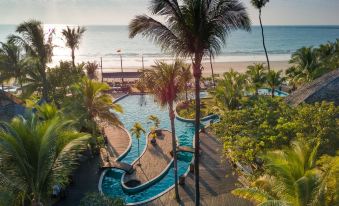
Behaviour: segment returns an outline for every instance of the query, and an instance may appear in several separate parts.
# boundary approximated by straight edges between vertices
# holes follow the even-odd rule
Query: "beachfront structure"
[[[22,106],[23,102],[24,101],[22,101],[11,94],[2,90],[0,90],[0,120],[4,121],[8,121],[12,119],[14,117],[19,115],[23,115],[25,112],[25,107]]]
[[[286,102],[291,105],[296,106],[304,102],[307,103],[311,103],[325,101],[334,102],[339,107],[339,69],[337,69],[331,72],[330,72],[303,86],[299,89],[294,92],[286,98]]]
[[[120,78],[129,79],[139,79],[141,77],[142,73],[143,72],[106,72],[108,73],[104,72],[106,73],[102,73],[102,78],[104,82],[111,82],[116,80],[117,79],[122,79]]]

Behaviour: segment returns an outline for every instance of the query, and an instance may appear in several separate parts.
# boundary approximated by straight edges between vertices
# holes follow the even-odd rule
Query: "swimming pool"
[[[174,179],[173,164],[163,177],[153,185],[140,192],[133,194],[129,194],[122,189],[121,180],[124,171],[116,169],[111,169],[106,172],[102,178],[101,187],[101,191],[105,194],[111,197],[119,197],[124,199],[125,203],[130,205],[143,203],[151,200],[162,194],[170,189],[174,186]],[[148,133],[152,124],[148,119],[148,116],[152,114],[157,116],[160,120],[160,128],[170,129],[170,122],[167,108],[162,108],[156,104],[153,97],[149,95],[130,95],[116,102],[124,108],[124,114],[119,115],[121,121],[123,122],[126,129],[129,131],[135,122],[140,122]],[[194,126],[192,123],[175,120],[176,134],[180,145],[192,146],[192,142],[194,133]],[[186,173],[193,156],[191,153],[178,153],[178,177]],[[120,161],[131,164],[138,158],[137,147],[137,140],[132,137],[132,146],[128,154]],[[144,134],[140,140],[140,149],[142,152],[146,145],[146,138]]]
[[[261,95],[270,96],[271,94],[271,92],[272,90],[268,88],[263,88],[258,90],[258,94]],[[279,90],[275,90],[274,94],[275,96],[284,97],[288,96],[289,94],[285,92]]]

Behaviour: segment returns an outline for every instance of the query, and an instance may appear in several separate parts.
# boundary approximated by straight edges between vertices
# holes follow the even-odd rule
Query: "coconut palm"
[[[5,191],[11,191],[16,205],[26,205],[28,201],[32,205],[43,205],[49,198],[53,185],[59,185],[64,188],[68,183],[68,177],[75,168],[80,152],[86,149],[86,147],[89,135],[83,133],[79,133],[70,126],[71,121],[66,121],[59,116],[56,116],[50,119],[43,121],[33,114],[27,118],[19,117],[14,118],[10,123],[0,123],[0,165],[1,187],[6,187]]]
[[[235,109],[239,106],[240,102],[239,103],[240,100],[243,96],[246,90],[247,86],[247,78],[245,74],[243,74],[236,72],[233,69],[229,72],[224,73],[223,78],[219,81],[215,90],[212,94],[213,94],[218,103],[219,103],[224,107],[225,107],[229,109]]]
[[[318,61],[317,54],[314,48],[310,47],[303,47],[292,54],[291,61],[290,59],[289,63],[293,64],[296,69],[298,70],[298,74],[297,78],[302,80],[304,83],[307,82],[311,81],[316,78],[319,77],[320,73],[318,69],[319,65]]]
[[[97,71],[99,67],[99,64],[95,62],[88,62],[85,66],[86,72],[87,70],[87,75],[89,79],[96,80],[98,79],[97,74],[96,70]]]
[[[262,8],[266,6],[265,5],[270,1],[268,0],[251,0],[252,5],[257,9],[258,9],[259,13],[259,19],[261,28],[262,38],[263,45],[265,53],[268,66],[269,71],[270,69],[270,64],[268,55],[265,43],[264,29],[263,28],[261,15],[262,13]]]
[[[182,77],[181,72],[183,61],[177,60],[172,64],[167,64],[164,62],[156,62],[152,70],[146,70],[147,75],[148,79],[146,80],[150,82],[148,90],[154,95],[160,105],[164,107],[168,106],[169,115],[171,124],[172,140],[172,146],[174,162],[174,170],[175,190],[176,198],[179,202],[178,180],[177,169],[176,139],[175,134],[175,128],[174,121],[175,117],[174,108],[174,103],[177,99],[180,92],[182,91],[184,82],[182,81]]]
[[[27,63],[24,58],[20,47],[10,42],[4,43],[0,42],[1,47],[0,50],[0,71],[1,69],[3,75],[1,76],[5,79],[8,79],[15,78],[21,89],[22,89],[23,84],[25,77],[25,71]]]
[[[142,134],[145,134],[146,132],[142,126],[139,122],[136,122],[130,130],[132,135],[137,139],[138,145],[138,154],[139,160],[137,161],[139,161],[138,165],[141,166],[140,157],[140,146],[139,142]]]
[[[183,81],[185,92],[185,97],[187,103],[188,100],[188,84],[192,79],[193,78],[190,68],[191,66],[187,64],[183,64],[181,67],[181,78],[182,76],[181,80]]]
[[[193,73],[195,80],[196,115],[195,122],[195,167],[196,205],[200,205],[199,174],[199,153],[200,147],[199,138],[200,116],[200,81],[202,69],[201,62],[204,56],[212,53],[213,56],[219,53],[226,40],[226,36],[233,30],[241,29],[250,30],[250,21],[245,8],[238,0],[213,0],[209,1],[195,0],[180,1],[180,5],[176,0],[151,0],[150,11],[153,15],[163,18],[164,22],[161,22],[147,15],[140,15],[135,17],[129,25],[130,37],[132,38],[139,34],[149,38],[162,47],[162,50],[167,51],[177,56],[188,57],[192,60]]]
[[[271,70],[267,73],[266,78],[266,82],[269,87],[270,87],[271,91],[271,96],[274,97],[275,91],[277,87],[278,87],[284,82],[285,78],[282,77],[282,71],[277,71]]]
[[[233,194],[255,202],[261,205],[272,205],[283,206],[288,205],[292,206],[327,205],[333,205],[336,199],[326,200],[326,197],[335,196],[335,190],[336,186],[331,185],[334,179],[338,179],[339,165],[339,158],[337,157],[327,158],[326,166],[321,168],[316,167],[316,162],[318,146],[312,147],[303,141],[293,142],[292,148],[270,152],[264,156],[265,162],[265,175],[259,178],[253,184],[251,188],[242,188],[231,191]],[[333,183],[338,184],[338,182]]]
[[[97,82],[84,77],[81,82],[75,85],[72,89],[72,94],[71,107],[69,107],[72,111],[68,112],[73,113],[80,119],[81,125],[85,125],[85,127],[90,128],[93,134],[96,132],[96,121],[107,121],[111,123],[116,125],[120,125],[121,123],[117,116],[114,112],[123,112],[123,111],[120,105],[113,103],[113,99],[110,95],[105,93],[111,88],[105,83]]]
[[[73,67],[75,67],[75,49],[78,49],[80,44],[81,39],[83,35],[87,28],[78,26],[77,28],[71,28],[67,26],[67,29],[63,29],[62,31],[62,35],[64,36],[66,42],[66,46],[70,48],[71,50],[71,55],[72,59]]]
[[[20,35],[12,35],[9,37],[9,41],[17,44],[22,46],[25,48],[27,55],[33,58],[37,58],[37,63],[34,68],[41,77],[42,96],[46,100],[48,100],[49,88],[49,84],[47,78],[47,63],[50,63],[52,61],[53,47],[52,41],[54,30],[49,31],[47,35],[45,35],[42,23],[38,21],[34,20],[30,20],[21,24],[17,27],[16,32]]]
[[[149,120],[153,122],[155,129],[158,129],[160,125],[160,121],[158,117],[154,115],[150,115],[148,118]]]
[[[247,69],[246,74],[248,75],[251,86],[253,87],[255,91],[255,95],[258,95],[258,89],[260,89],[265,82],[266,76],[265,68],[263,64],[255,64],[247,67]]]

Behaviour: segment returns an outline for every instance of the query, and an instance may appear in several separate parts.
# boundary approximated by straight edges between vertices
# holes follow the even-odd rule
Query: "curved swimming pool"
[[[100,190],[106,195],[113,197],[119,197],[123,199],[125,203],[130,205],[143,203],[154,199],[170,189],[174,186],[174,179],[173,164],[163,177],[153,185],[137,193],[131,194],[124,191],[121,185],[121,179],[124,171],[113,169],[107,170],[102,179]],[[161,120],[160,127],[170,129],[170,122],[167,108],[162,108],[156,104],[153,97],[149,95],[130,95],[116,102],[124,108],[124,114],[119,115],[120,119],[123,123],[126,129],[130,130],[135,122],[140,122],[147,131],[148,132],[153,124],[148,120],[148,116],[152,114],[157,116]],[[192,123],[175,120],[176,134],[180,145],[188,146],[192,146],[192,142],[194,133],[194,126]],[[178,153],[178,177],[186,173],[193,156],[191,153]],[[138,157],[137,148],[137,140],[132,137],[132,145],[130,150],[125,157],[120,160],[131,165]],[[140,140],[140,151],[143,151],[146,145],[146,138],[144,134]]]

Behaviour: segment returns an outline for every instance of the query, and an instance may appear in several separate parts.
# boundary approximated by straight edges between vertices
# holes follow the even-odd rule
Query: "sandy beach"
[[[246,71],[248,66],[253,64],[256,63],[267,63],[265,62],[264,62],[242,61],[244,62],[215,62],[213,63],[214,73],[217,74],[221,74],[225,72],[230,71],[230,69],[234,69],[236,71],[243,73]],[[289,68],[290,66],[288,62],[289,61],[271,61],[271,67],[275,70],[285,70]],[[203,72],[203,76],[207,76],[211,75],[211,70],[210,63],[208,62],[203,62],[203,68],[204,68]],[[123,67],[124,72],[132,72],[136,71],[140,69],[140,67]],[[103,68],[103,72],[119,72],[122,70],[119,68]]]

